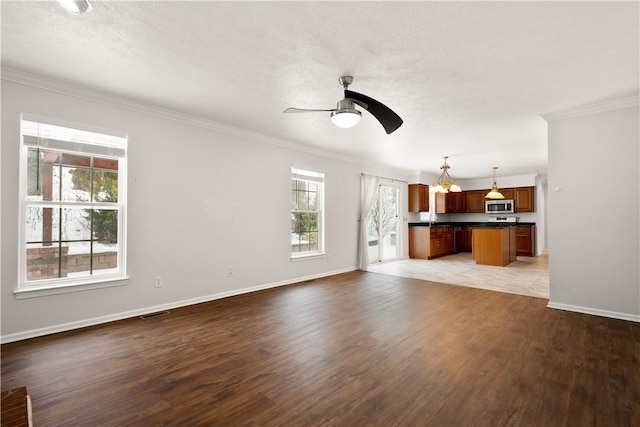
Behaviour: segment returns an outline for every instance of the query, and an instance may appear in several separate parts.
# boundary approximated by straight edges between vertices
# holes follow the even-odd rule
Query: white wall
[[[548,175],[548,233],[550,261],[550,307],[560,308],[589,313],[640,321],[640,242],[639,128],[639,113],[637,98],[634,106],[605,111],[592,108],[592,113],[575,117],[570,115],[555,114],[547,117],[549,134],[548,143],[549,154]]]
[[[266,143],[254,134],[242,131],[229,132],[223,127],[207,123],[176,114],[174,120],[155,114],[159,109],[134,108],[126,102],[97,102],[93,96],[76,97],[68,94],[69,85],[61,93],[2,79],[1,210],[1,332],[3,342],[57,331],[241,292],[354,269],[356,264],[359,205],[360,173],[382,174],[396,179],[407,179],[396,172],[371,170],[346,161]],[[129,137],[128,187],[128,269],[130,280],[126,286],[17,300],[13,293],[17,285],[18,219],[19,123],[20,113],[30,113],[127,132]],[[290,196],[290,170],[291,164],[324,172],[326,181],[326,258],[294,262],[290,260],[289,216]],[[153,283],[156,276],[163,277],[164,287],[155,288]],[[234,278],[226,277],[227,266],[233,266]]]

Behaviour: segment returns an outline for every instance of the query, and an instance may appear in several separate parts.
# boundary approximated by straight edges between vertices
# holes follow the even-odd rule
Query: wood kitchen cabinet
[[[462,226],[460,231],[458,235],[457,248],[460,251],[468,252],[472,251],[472,226]]]
[[[408,184],[408,212],[429,212],[429,186],[422,184]]]
[[[535,212],[534,205],[535,187],[516,187],[514,188],[505,188],[499,189],[506,199],[510,199],[514,200],[514,210],[516,213],[523,212]],[[462,192],[466,195],[466,209],[462,212],[473,213],[485,213],[485,195],[489,192],[489,188],[485,190],[475,190]]]
[[[414,226],[409,228],[409,258],[431,259],[447,255],[453,253],[453,231],[452,227],[436,227]]]
[[[446,227],[430,227],[430,253],[427,259],[431,259],[447,255],[453,253],[453,228],[448,226]]]
[[[489,190],[473,190],[471,191],[466,191],[466,209],[466,213],[485,213],[485,196]]]
[[[435,207],[436,213],[485,213],[485,197],[489,189],[475,190],[465,191],[458,193],[436,193],[435,198]],[[514,209],[515,213],[528,212],[534,212],[535,187],[515,187],[513,188],[504,188],[499,190],[505,197],[505,199],[514,200]],[[427,188],[427,211],[428,209],[428,185]],[[411,187],[410,190],[410,207],[412,206],[411,201]],[[412,213],[417,211],[409,209]]]
[[[535,187],[515,187],[514,190],[515,212],[535,212],[534,203]]]
[[[505,199],[512,200],[515,198],[514,193],[514,188],[502,188],[498,190],[504,197]]]
[[[414,226],[408,228],[409,234],[409,258],[428,259],[431,250],[430,245],[430,227],[422,226]]]
[[[443,237],[442,237],[444,244],[444,250],[442,255],[448,255],[453,253],[454,251],[454,240],[453,242],[454,237],[453,228],[451,227],[445,227],[443,231]]]
[[[438,236],[438,232],[436,228],[431,230],[430,239],[430,252],[426,259],[431,259],[440,256],[444,251],[444,245],[441,238]]]
[[[435,198],[436,209],[436,213],[466,213],[466,194],[463,192],[450,192],[448,193],[436,193]]]
[[[518,226],[516,229],[516,245],[517,255],[524,256],[535,256],[535,234],[536,226]]]
[[[455,193],[447,193],[447,206],[448,212],[455,213],[466,213],[466,195],[462,192],[457,192]]]

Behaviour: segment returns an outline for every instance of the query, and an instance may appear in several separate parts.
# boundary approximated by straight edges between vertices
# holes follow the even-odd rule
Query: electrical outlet
[[[157,288],[159,288],[163,286],[163,282],[161,277],[155,277],[154,282],[154,286]]]
[[[229,277],[233,277],[233,269],[230,265],[227,269],[227,276]]]

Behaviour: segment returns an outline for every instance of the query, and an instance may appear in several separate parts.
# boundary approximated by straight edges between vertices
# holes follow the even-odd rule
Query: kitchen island
[[[516,261],[516,226],[504,226],[506,227],[473,228],[472,247],[472,254],[477,264],[496,266],[505,266]]]
[[[409,222],[409,258],[431,259],[459,252],[474,252],[474,230],[485,230],[516,229],[508,233],[515,232],[515,244],[513,236],[509,235],[509,245],[502,244],[502,237],[498,238],[494,236],[485,242],[481,243],[476,251],[478,255],[478,264],[497,265],[506,265],[515,260],[517,256],[534,256],[535,250],[535,223],[521,222],[516,223],[476,222]],[[503,260],[503,251],[507,252]],[[516,251],[514,256],[512,250]],[[500,244],[496,244],[499,240]]]

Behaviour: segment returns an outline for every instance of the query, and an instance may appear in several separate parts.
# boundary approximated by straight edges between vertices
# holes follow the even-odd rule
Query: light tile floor
[[[477,265],[473,259],[469,251],[431,260],[411,259],[369,265],[369,271],[389,275],[427,280],[441,283],[471,287],[549,299],[548,255],[544,253],[537,257],[526,257],[518,256],[517,261],[504,267]]]

